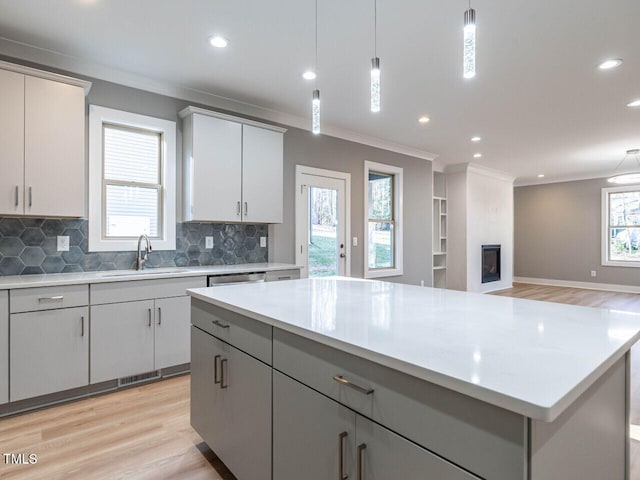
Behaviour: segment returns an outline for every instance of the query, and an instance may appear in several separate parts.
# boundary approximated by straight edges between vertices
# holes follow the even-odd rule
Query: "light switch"
[[[57,251],[69,251],[69,236],[57,236]]]
[[[260,236],[260,247],[263,248],[267,247],[267,237],[262,236],[261,238]]]
[[[213,247],[213,236],[206,236],[205,239],[205,248],[208,249],[212,249]]]
[[[358,245],[358,237],[353,237],[352,240],[352,245],[353,247],[357,247]]]

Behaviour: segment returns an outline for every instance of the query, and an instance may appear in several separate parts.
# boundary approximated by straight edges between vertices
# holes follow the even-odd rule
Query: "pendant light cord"
[[[374,0],[374,58],[377,57],[377,0]]]
[[[315,84],[317,90],[318,78],[318,0],[315,0],[315,69],[316,73]]]

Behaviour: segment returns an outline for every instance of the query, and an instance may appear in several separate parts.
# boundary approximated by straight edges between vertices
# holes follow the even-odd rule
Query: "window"
[[[90,161],[89,250],[94,251],[112,251],[135,250],[138,237],[143,233],[149,236],[155,250],[175,250],[175,200],[176,196],[175,167],[175,122],[125,112],[92,105],[90,109]]]
[[[602,265],[619,266],[640,267],[640,185],[602,189],[602,208],[603,226]]]
[[[365,161],[365,210],[366,214],[365,237],[365,278],[372,278],[402,275],[402,168]]]

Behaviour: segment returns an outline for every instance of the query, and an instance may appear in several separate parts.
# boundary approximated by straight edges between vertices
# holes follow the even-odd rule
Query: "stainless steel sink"
[[[160,269],[154,269],[136,270],[124,271],[102,272],[98,275],[103,278],[125,277],[130,276],[146,276],[161,275],[177,273],[182,273],[191,271],[193,269],[183,268],[164,268]]]

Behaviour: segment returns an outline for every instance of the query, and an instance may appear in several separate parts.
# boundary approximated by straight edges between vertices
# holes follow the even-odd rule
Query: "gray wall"
[[[432,166],[431,162],[327,136],[316,136],[307,131],[291,128],[285,133],[284,154],[284,223],[273,227],[270,232],[270,239],[273,243],[269,250],[271,260],[291,263],[295,262],[294,242],[295,238],[294,221],[294,207],[295,165],[302,165],[344,172],[351,174],[351,236],[358,236],[358,247],[351,247],[351,276],[362,277],[364,270],[364,160],[403,167],[404,266],[402,276],[381,279],[419,285],[423,279],[426,285],[431,285],[432,240],[431,235],[432,209]]]
[[[363,277],[364,191],[364,160],[404,167],[404,276],[385,279],[387,280],[418,284],[423,279],[426,285],[431,285],[431,228],[432,162],[348,141],[322,135],[316,136],[307,131],[285,126],[288,130],[284,138],[284,223],[270,228],[269,249],[269,260],[294,263],[294,197],[295,165],[299,164],[351,173],[351,235],[359,238],[359,246],[351,248],[351,276]],[[58,72],[64,74],[85,78],[94,83],[88,97],[88,103],[176,121],[177,125],[177,170],[178,174],[177,205],[177,221],[182,221],[182,130],[178,112],[188,105],[193,105],[212,109],[208,106],[177,99],[75,74],[71,72]],[[5,57],[6,61],[23,64],[51,71],[56,70]]]
[[[610,186],[605,179],[588,180],[519,187],[514,188],[515,245],[514,258],[514,276],[558,280],[603,283],[625,285],[640,285],[640,270],[636,268],[601,266],[601,188]],[[598,275],[594,278],[590,276],[590,270],[595,270]]]

